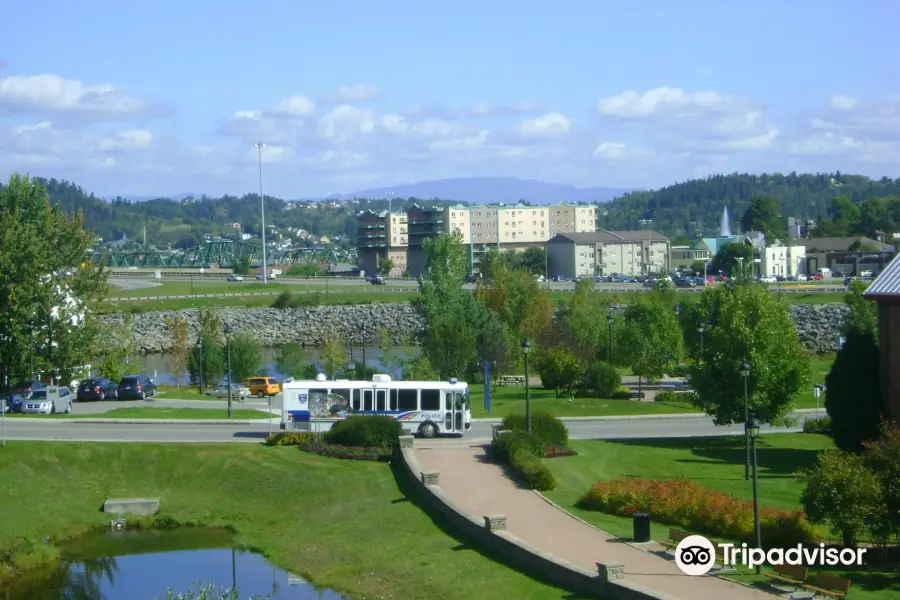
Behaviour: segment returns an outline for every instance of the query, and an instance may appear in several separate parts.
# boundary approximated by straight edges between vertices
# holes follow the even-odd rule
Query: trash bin
[[[646,513],[633,513],[633,538],[635,542],[648,542],[651,540],[650,525],[650,514]]]

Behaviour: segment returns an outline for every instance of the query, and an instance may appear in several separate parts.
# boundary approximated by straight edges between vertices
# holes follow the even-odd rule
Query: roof
[[[876,251],[882,249],[893,251],[894,246],[863,236],[855,236],[853,237],[831,237],[811,238],[803,241],[806,247],[808,252],[851,252],[850,248],[855,244],[864,245],[868,247],[859,251],[867,252]]]
[[[625,242],[658,241],[668,242],[669,238],[655,231],[649,230],[619,231],[603,231],[590,232],[560,233],[550,240],[551,243],[564,243],[568,242],[581,243],[616,243]]]
[[[865,297],[877,299],[885,297],[900,298],[900,255],[892,260],[867,289],[864,293]]]

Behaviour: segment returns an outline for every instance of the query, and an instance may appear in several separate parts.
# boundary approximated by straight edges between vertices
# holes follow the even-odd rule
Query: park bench
[[[659,543],[668,550],[675,550],[680,542],[687,537],[691,535],[690,533],[676,529],[669,529],[668,538]]]
[[[765,576],[772,580],[772,584],[777,583],[788,584],[792,586],[794,591],[799,586],[804,584],[808,576],[808,567],[800,565],[794,565],[785,564],[772,567],[772,572],[763,573]]]
[[[849,591],[851,580],[838,576],[827,573],[816,573],[812,578],[810,583],[804,583],[802,584],[805,589],[812,592],[835,598],[845,598]]]
[[[525,377],[520,375],[511,375],[509,376],[500,376],[497,381],[499,386],[511,384],[516,385],[525,385]]]
[[[715,544],[715,555],[716,553],[715,565],[722,565],[716,569],[720,573],[737,571],[733,563],[726,565],[726,561],[725,561],[727,549],[723,548],[717,544]]]

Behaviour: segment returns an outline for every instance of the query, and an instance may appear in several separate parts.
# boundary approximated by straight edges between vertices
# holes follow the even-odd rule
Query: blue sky
[[[69,179],[98,194],[244,193],[256,187],[255,139],[267,142],[263,157],[267,192],[292,198],[438,178],[486,175],[529,177],[577,185],[653,187],[718,172],[814,170],[900,176],[900,42],[889,26],[900,22],[900,4],[888,1],[654,1],[457,2],[263,1],[252,3],[159,0],[154,2],[32,0],[7,5],[0,28],[0,176],[16,170]]]

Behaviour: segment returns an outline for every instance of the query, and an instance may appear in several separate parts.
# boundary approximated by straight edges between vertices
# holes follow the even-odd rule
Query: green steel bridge
[[[196,247],[177,250],[163,250],[152,248],[130,251],[93,252],[90,258],[96,262],[105,261],[107,266],[113,268],[137,267],[142,268],[209,268],[213,265],[217,265],[221,268],[233,268],[239,260],[248,258],[252,267],[262,266],[262,246],[240,241],[215,241],[204,243]],[[320,264],[357,263],[357,253],[355,248],[345,249],[329,246],[298,248],[284,251],[268,250],[266,260],[268,266],[287,266],[307,264]]]

